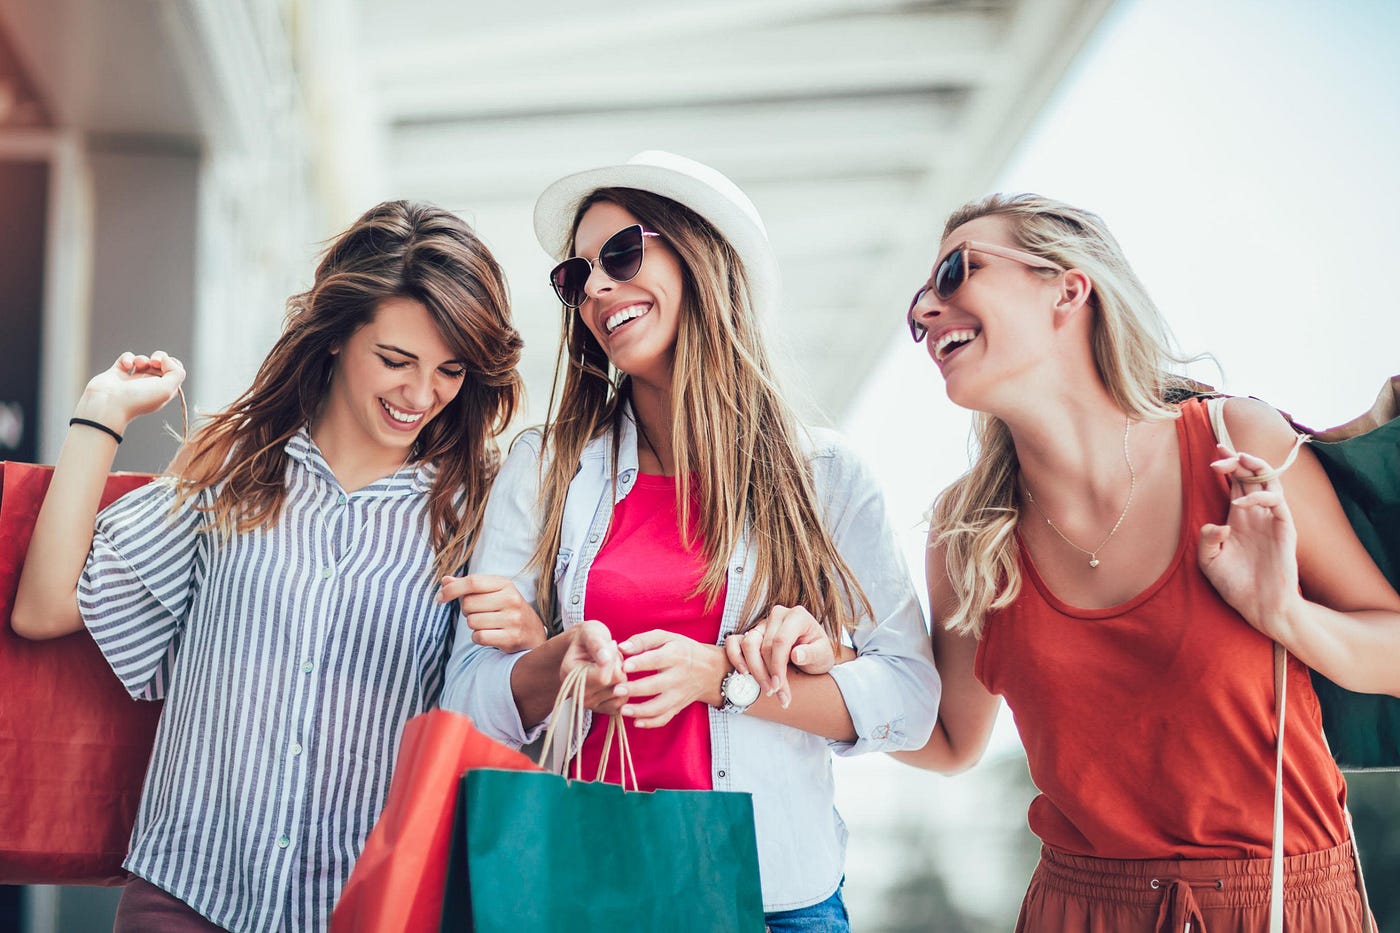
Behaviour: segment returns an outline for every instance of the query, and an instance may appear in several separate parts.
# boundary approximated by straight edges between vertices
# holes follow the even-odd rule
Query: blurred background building
[[[713,163],[749,192],[764,216],[784,270],[785,307],[769,326],[806,416],[841,426],[870,453],[919,576],[922,509],[965,464],[966,417],[943,399],[935,371],[902,331],[908,296],[927,274],[948,208],[995,187],[1034,188],[1102,211],[1190,350],[1215,349],[1235,387],[1325,424],[1364,409],[1381,379],[1400,369],[1400,331],[1386,270],[1400,233],[1396,204],[1400,79],[1392,52],[1400,33],[1395,4],[1360,0],[1320,21],[1306,0],[738,0],[489,4],[444,0],[0,0],[0,432],[0,459],[53,460],[83,383],[124,349],[165,349],[186,360],[192,410],[220,408],[246,386],[279,328],[286,297],[309,284],[318,245],[374,202],[391,196],[431,199],[471,219],[510,275],[532,405],[518,424],[540,420],[548,396],[560,319],[529,219],[535,195],[554,177],[658,147]],[[1000,723],[990,762],[957,779],[920,774],[881,757],[837,764],[842,809],[853,829],[847,895],[859,931],[1008,929],[1036,852],[1023,815],[1033,792],[1009,722]],[[0,889],[0,928],[40,933],[110,929],[111,889]],[[1397,782],[1355,781],[1360,832],[1381,865],[1400,872]],[[116,467],[158,470],[175,450],[155,418],[134,424]]]

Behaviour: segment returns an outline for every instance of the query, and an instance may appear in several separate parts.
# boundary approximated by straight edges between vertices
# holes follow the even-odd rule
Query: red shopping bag
[[[439,933],[458,783],[462,773],[474,768],[540,770],[527,756],[487,737],[464,715],[440,709],[414,716],[405,727],[386,804],[335,906],[331,921],[330,933]]]
[[[20,574],[37,515],[52,475],[51,468],[5,461],[0,471],[0,884],[122,884],[129,878],[120,865],[127,851],[162,704],[132,700],[86,631],[50,641],[32,642],[14,635],[9,622]],[[100,499],[103,506],[152,479],[145,474],[112,474]]]

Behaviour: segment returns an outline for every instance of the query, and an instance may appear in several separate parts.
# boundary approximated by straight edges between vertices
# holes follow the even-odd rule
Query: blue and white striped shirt
[[[408,467],[353,493],[345,493],[304,428],[288,442],[285,510],[275,525],[226,538],[198,531],[205,518],[188,502],[171,517],[174,487],[159,481],[126,495],[102,512],[78,593],[85,624],[133,698],[166,700],[125,867],[233,931],[301,931],[326,929],[334,903],[384,803],[403,725],[408,718],[433,706],[438,696],[457,607],[433,602],[438,589],[427,506],[434,465]]]

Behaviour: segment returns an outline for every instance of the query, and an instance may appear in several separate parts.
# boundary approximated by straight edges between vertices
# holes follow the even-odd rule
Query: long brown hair
[[[633,188],[599,189],[582,202],[574,218],[574,232],[587,209],[598,202],[616,203],[663,237],[680,261],[684,289],[672,385],[672,441],[681,529],[688,529],[693,492],[698,502],[705,571],[697,588],[712,608],[726,582],[728,560],[747,528],[753,545],[745,567],[755,575],[742,614],[747,629],[761,605],[805,606],[834,639],[872,613],[870,603],[825,528],[796,420],[777,388],[740,259],[728,242],[702,217],[670,199]],[[550,622],[554,614],[554,568],[560,544],[564,501],[586,443],[612,429],[614,470],[630,378],[611,369],[608,357],[575,310],[565,308],[549,421],[543,436],[542,536],[532,561],[542,574],[538,597],[542,616]]]
[[[429,497],[430,528],[439,571],[447,574],[464,563],[500,459],[496,437],[512,418],[522,389],[516,368],[523,343],[511,323],[507,287],[499,265],[465,222],[448,211],[423,203],[391,200],[370,209],[324,251],[310,289],[289,299],[284,330],[263,362],[252,385],[229,408],[210,417],[193,436],[171,469],[180,481],[177,506],[204,490],[217,490],[206,510],[211,528],[226,535],[269,526],[279,518],[285,497],[286,441],[314,418],[328,389],[335,350],[373,318],[381,301],[397,296],[423,303],[448,346],[466,363],[467,374],[458,395],[421,430],[414,458],[439,466]]]

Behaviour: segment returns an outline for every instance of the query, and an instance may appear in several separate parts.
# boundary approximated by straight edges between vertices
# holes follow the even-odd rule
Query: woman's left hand
[[[725,645],[728,657],[738,671],[754,675],[769,696],[776,695],[784,710],[791,704],[791,691],[788,681],[789,664],[808,674],[817,675],[828,673],[837,662],[835,645],[819,622],[803,606],[787,607],[775,605],[767,618],[744,632],[728,636]]]
[[[1300,600],[1297,555],[1297,532],[1278,477],[1263,484],[1244,483],[1242,479],[1255,476],[1271,468],[1266,461],[1246,453],[1237,453],[1212,463],[1212,468],[1230,480],[1231,505],[1225,525],[1205,524],[1201,529],[1198,550],[1199,567],[1221,596],[1255,628],[1277,640],[1290,608]]]
[[[623,670],[628,673],[650,672],[645,676],[618,685],[618,695],[649,698],[639,703],[630,699],[619,711],[641,728],[654,728],[666,725],[676,714],[693,702],[702,701],[718,705],[719,687],[726,671],[724,652],[720,646],[703,644],[681,635],[663,630],[651,630],[628,638],[618,645],[624,657]]]

